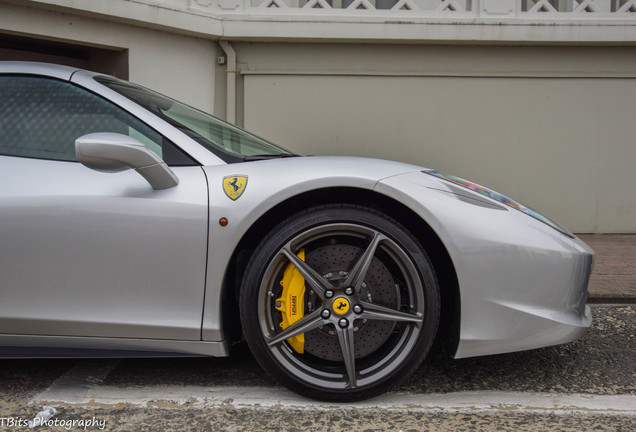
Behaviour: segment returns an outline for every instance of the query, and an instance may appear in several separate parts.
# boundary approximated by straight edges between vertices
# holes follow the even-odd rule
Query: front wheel
[[[263,368],[282,384],[300,394],[322,400],[339,401],[361,400],[382,393],[407,378],[420,364],[430,348],[438,325],[440,304],[438,285],[429,259],[415,238],[395,221],[380,213],[356,206],[334,205],[315,208],[290,217],[271,232],[257,248],[249,264],[243,280],[240,301],[241,317],[244,333],[251,350]]]

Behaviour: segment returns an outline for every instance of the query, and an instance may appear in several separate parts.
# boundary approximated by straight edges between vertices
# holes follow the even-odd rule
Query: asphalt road
[[[361,404],[342,405],[317,403],[299,397],[278,386],[264,374],[244,346],[237,346],[230,358],[94,360],[0,360],[0,430],[28,430],[17,422],[33,419],[44,405],[51,405],[59,411],[53,418],[58,424],[38,430],[89,430],[132,431],[192,430],[211,431],[487,431],[549,430],[562,431],[636,431],[636,306],[613,307],[597,306],[594,310],[594,325],[585,337],[575,343],[525,352],[454,361],[438,349],[434,350],[413,377],[392,393]]]

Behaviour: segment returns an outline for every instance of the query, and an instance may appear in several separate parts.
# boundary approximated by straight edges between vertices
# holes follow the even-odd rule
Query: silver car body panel
[[[220,304],[222,280],[230,257],[227,251],[233,251],[245,231],[266,211],[289,198],[307,191],[344,185],[375,191],[404,203],[422,217],[437,234],[447,249],[457,271],[462,305],[470,305],[461,308],[460,340],[456,358],[522,350],[562,343],[577,339],[591,324],[591,311],[585,304],[593,251],[578,239],[569,238],[538,220],[468,190],[458,191],[457,187],[424,174],[421,167],[372,159],[333,157],[312,157],[292,160],[287,159],[204,168],[210,183],[210,234],[216,247],[211,250],[208,271],[208,286],[202,336],[207,340],[223,339]],[[221,180],[226,175],[246,175],[249,180],[245,193],[239,200],[233,201],[224,196]],[[226,228],[218,224],[219,217],[226,217],[231,222]]]
[[[0,73],[15,74],[29,74],[46,76],[68,81],[78,69],[73,67],[33,62],[20,62],[4,61],[0,63]]]
[[[2,301],[0,305],[0,330],[5,334],[53,335],[200,340],[202,306],[204,294],[207,241],[207,187],[201,167],[183,167],[174,169],[181,182],[179,187],[157,192],[135,171],[107,174],[90,170],[78,163],[0,156],[0,183],[5,186],[0,191],[0,261],[2,265]]]
[[[227,343],[221,342],[210,342],[179,340],[153,339],[136,339],[120,337],[114,338],[93,337],[59,336],[14,335],[0,334],[0,346],[12,347],[16,348],[13,352],[3,353],[3,357],[30,358],[42,357],[42,352],[48,357],[142,357],[163,356],[208,356],[221,357],[229,355],[229,347]]]
[[[173,126],[93,80],[93,73],[48,65],[0,62],[0,72],[40,74],[71,81],[108,99],[139,118],[182,148],[203,166],[173,168],[180,185],[164,191],[156,191],[134,171],[112,174],[96,173],[77,163],[0,156],[0,236],[0,254],[3,300],[0,304],[0,345],[97,349],[162,351],[187,354],[228,355],[224,314],[239,314],[233,310],[222,310],[223,283],[230,260],[244,233],[270,209],[304,192],[333,187],[357,188],[382,194],[406,205],[434,230],[447,250],[456,269],[461,299],[460,339],[456,357],[467,357],[534,348],[574,340],[591,324],[591,313],[584,300],[594,252],[578,239],[572,239],[541,222],[490,199],[423,173],[424,168],[402,163],[362,158],[332,157],[290,158],[227,164]],[[223,191],[223,179],[228,176],[247,176],[247,185],[241,197],[232,200]],[[222,216],[230,222],[224,227],[217,223]]]
[[[245,232],[267,211],[284,201],[305,192],[320,189],[344,186],[372,190],[380,179],[420,169],[416,166],[382,160],[348,157],[299,157],[233,164],[223,166],[203,167],[209,181],[210,199],[210,238],[215,247],[210,249],[207,275],[208,285],[202,334],[204,340],[216,340],[223,339],[222,327],[221,290],[226,268],[233,252]],[[247,176],[248,180],[247,186],[242,196],[234,202],[224,194],[222,181],[225,176]],[[229,224],[225,227],[220,226],[218,220],[222,217],[228,218]]]
[[[394,197],[414,210],[430,225],[444,243],[456,269],[461,299],[460,343],[455,357],[459,358],[524,350],[567,342],[580,337],[591,324],[591,310],[585,305],[594,252],[578,238],[572,239],[541,222],[518,211],[500,206],[500,210],[481,205],[477,201],[493,201],[466,189],[459,197],[455,187],[422,173],[411,173],[384,180],[378,184],[377,191]],[[476,203],[471,206],[465,198],[475,199]]]

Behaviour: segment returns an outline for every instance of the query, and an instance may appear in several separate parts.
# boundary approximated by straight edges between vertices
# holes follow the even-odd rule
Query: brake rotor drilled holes
[[[363,252],[363,248],[354,245],[330,244],[307,251],[306,262],[320,274],[324,275],[336,287],[340,287],[348,275],[348,273]],[[365,278],[360,295],[361,300],[380,304],[387,307],[396,308],[399,302],[399,294],[395,288],[394,280],[389,270],[378,258],[374,257]],[[354,352],[355,358],[362,358],[374,352],[386,342],[395,326],[395,322],[381,321],[371,321],[356,319],[347,325],[354,325]],[[330,324],[309,332],[305,333],[305,352],[325,360],[336,361],[342,361],[343,357],[334,326]],[[352,292],[351,301],[355,304],[357,296]],[[312,296],[309,301],[315,302]]]

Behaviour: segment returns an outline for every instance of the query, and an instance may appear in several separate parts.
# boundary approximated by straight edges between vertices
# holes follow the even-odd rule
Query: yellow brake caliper
[[[285,269],[281,283],[283,290],[280,298],[276,299],[276,309],[280,311],[282,318],[280,325],[283,330],[289,327],[301,319],[304,314],[305,279],[291,262]],[[304,347],[305,339],[303,333],[287,339],[288,342],[295,351],[300,354],[304,354]],[[305,261],[305,252],[302,248],[298,254],[298,256],[301,260]]]

